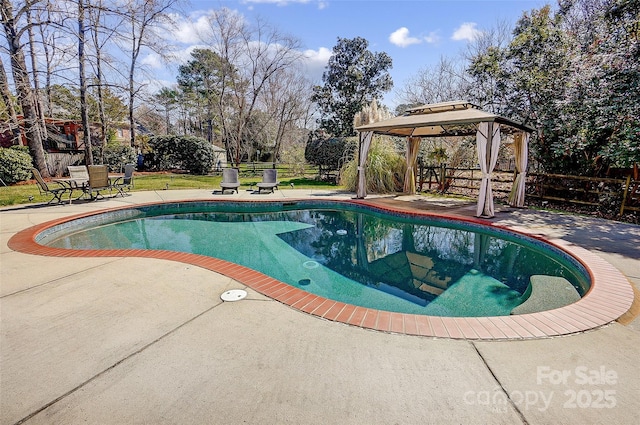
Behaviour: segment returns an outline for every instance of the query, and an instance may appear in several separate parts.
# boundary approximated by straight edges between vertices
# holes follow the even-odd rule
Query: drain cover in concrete
[[[221,295],[221,299],[224,301],[230,301],[228,302],[238,301],[245,298],[247,296],[247,292],[243,290],[237,289],[233,289],[235,290],[230,290],[225,292]]]

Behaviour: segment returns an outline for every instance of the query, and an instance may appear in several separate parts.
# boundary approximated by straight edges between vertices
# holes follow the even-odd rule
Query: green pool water
[[[137,209],[103,219],[91,218],[50,231],[41,241],[52,247],[80,249],[148,249],[187,252],[223,259],[254,269],[288,284],[327,298],[365,307],[397,312],[442,316],[487,316],[506,315],[523,302],[522,296],[532,275],[558,276],[567,279],[582,296],[589,285],[586,273],[567,255],[536,241],[503,231],[494,231],[484,227],[461,222],[410,217],[353,206],[323,204],[317,208],[314,203],[256,205],[220,204],[198,206],[194,205]]]

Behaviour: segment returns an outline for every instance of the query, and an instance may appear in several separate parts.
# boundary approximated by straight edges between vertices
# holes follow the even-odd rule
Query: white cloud
[[[214,10],[200,10],[191,12],[188,16],[174,15],[172,25],[166,25],[163,29],[167,34],[168,38],[174,41],[173,49],[164,52],[164,63],[161,57],[155,54],[150,54],[141,59],[141,63],[158,73],[158,79],[162,78],[159,74],[175,73],[178,66],[184,64],[192,59],[191,54],[194,49],[201,48],[209,49],[213,47],[206,44],[206,40],[210,40],[212,28],[211,20]],[[316,50],[309,49],[302,52],[304,56],[304,65],[307,77],[313,81],[320,81],[329,59],[332,54],[332,50],[321,46]],[[276,0],[255,1],[251,0],[245,3],[272,3],[280,5],[288,3]],[[320,8],[325,7],[328,3],[323,0],[313,2]],[[229,11],[241,19],[245,17],[237,11]],[[294,1],[300,3],[308,3],[305,1]]]
[[[164,25],[164,29],[168,34],[168,38],[175,42],[188,45],[190,44],[201,43],[204,38],[211,34],[212,28],[211,19],[212,21],[214,11],[211,10],[207,11],[196,11],[187,16],[175,14],[170,15],[171,23]]]
[[[472,41],[479,37],[483,33],[476,28],[477,24],[472,22],[465,22],[458,27],[454,32],[451,38],[457,41],[467,40],[468,41]]]
[[[320,11],[328,7],[328,1],[324,0],[242,0],[241,3],[245,4],[249,4],[248,9],[253,10],[252,4],[274,4],[278,6],[286,6],[290,4],[302,4],[317,3],[317,7]]]
[[[304,51],[304,56],[309,60],[313,62],[322,62],[325,66],[332,54],[332,50],[324,47],[320,47],[317,51],[310,49]]]
[[[289,4],[290,3],[301,3],[305,4],[310,2],[310,0],[243,0],[242,3],[249,3],[247,4],[256,3],[260,3],[275,4],[279,6],[285,6]]]
[[[190,19],[177,22],[177,28],[174,30],[175,40],[181,43],[190,44],[201,42],[202,39],[201,34],[205,34],[211,31],[211,25],[209,20],[209,16],[203,15],[193,20]]]
[[[313,81],[320,81],[323,73],[332,54],[332,50],[321,46],[317,51],[309,49],[304,51],[305,63],[308,77]]]
[[[419,39],[414,37],[409,37],[409,29],[405,27],[401,27],[389,35],[389,40],[391,43],[400,47],[406,47],[413,44],[418,44],[423,41]]]
[[[426,42],[429,44],[434,44],[439,42],[440,40],[440,36],[434,31],[435,32],[430,32],[428,36],[424,37],[425,42]]]
[[[400,47],[406,47],[413,44],[420,44],[424,42],[431,44],[437,43],[440,39],[436,31],[432,32],[427,36],[421,37],[421,38],[409,36],[409,29],[405,27],[401,27],[389,35],[389,41],[393,44]]]
[[[159,69],[163,67],[163,62],[161,57],[156,53],[151,53],[146,56],[142,58],[141,63],[142,65],[147,66],[153,69]]]

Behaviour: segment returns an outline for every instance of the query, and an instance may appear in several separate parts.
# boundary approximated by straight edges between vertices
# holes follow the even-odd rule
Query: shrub
[[[343,138],[330,138],[328,139],[317,139],[308,141],[305,150],[305,160],[311,164],[319,166],[328,170],[338,170],[342,164],[341,162],[344,156],[347,146],[346,140]]]
[[[304,147],[295,145],[297,146],[284,147],[281,152],[281,158],[283,162],[290,165],[290,171],[292,175],[297,176],[304,176],[306,168],[305,166],[306,164],[304,156]]]
[[[130,145],[126,145],[119,142],[108,142],[103,149],[103,163],[109,165],[110,170],[119,172],[124,169],[124,164],[136,164],[136,158],[137,158],[135,150]]]
[[[15,148],[0,148],[0,177],[5,184],[11,184],[29,179],[31,177],[32,159],[29,153],[25,149]]]
[[[370,193],[387,193],[401,191],[406,167],[405,159],[395,150],[393,144],[379,138],[374,138],[369,149],[366,166],[366,190]],[[347,190],[354,191],[357,189],[357,157],[343,165],[341,172],[341,184],[345,186]]]
[[[209,173],[215,164],[215,153],[211,144],[205,140],[200,138],[189,136],[179,136],[169,135],[152,137],[149,141],[149,146],[153,149],[154,159],[154,166],[161,170],[175,169],[175,168],[188,170],[191,174],[197,174],[201,175]]]

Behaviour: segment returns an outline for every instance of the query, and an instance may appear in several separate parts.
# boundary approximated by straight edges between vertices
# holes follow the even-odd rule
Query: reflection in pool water
[[[270,211],[254,206],[254,210],[245,212],[205,212],[145,211],[144,217],[92,227],[85,226],[79,231],[67,230],[46,240],[48,246],[81,249],[107,249],[132,248],[173,250],[216,257],[252,268],[284,282],[320,296],[365,307],[398,312],[445,316],[482,316],[507,315],[523,301],[523,296],[532,275],[560,276],[571,283],[581,295],[589,288],[586,274],[567,256],[537,242],[504,232],[492,231],[462,223],[418,220],[361,209],[357,210],[316,208]]]

